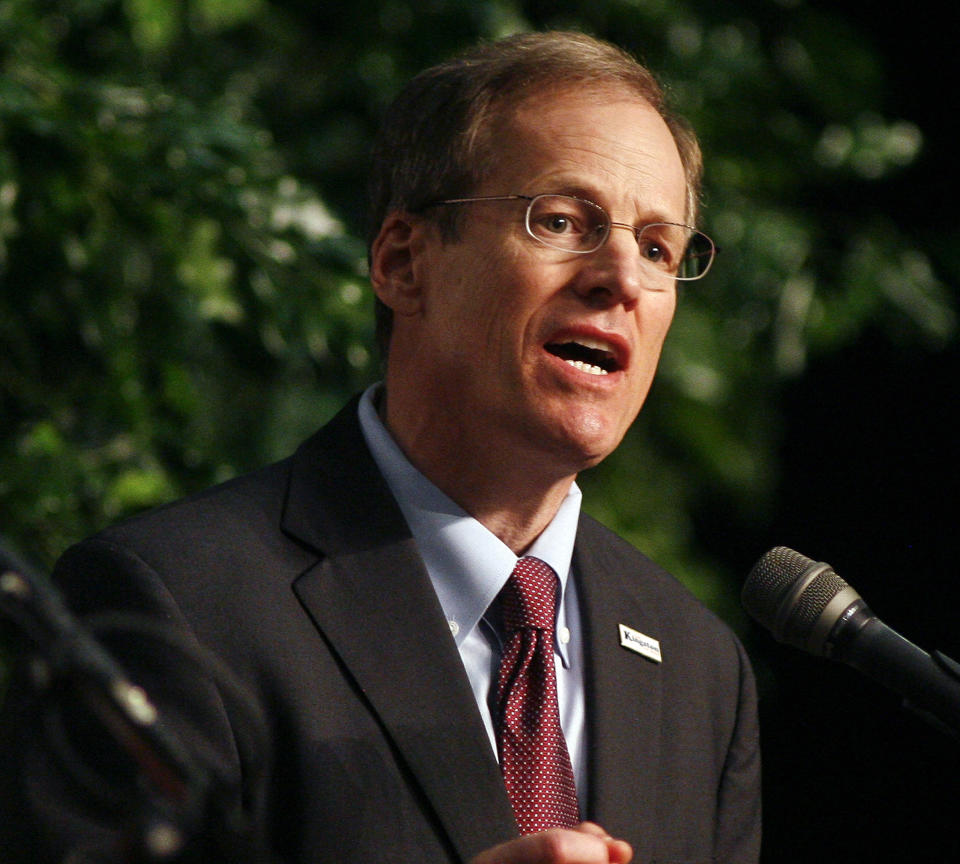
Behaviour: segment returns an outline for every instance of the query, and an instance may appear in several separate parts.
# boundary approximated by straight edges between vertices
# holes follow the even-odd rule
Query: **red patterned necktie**
[[[497,733],[501,769],[521,835],[553,827],[576,825],[580,820],[571,761],[560,724],[554,658],[554,634],[558,580],[553,568],[536,558],[526,557],[520,559],[500,594],[505,643],[498,681],[499,723]]]

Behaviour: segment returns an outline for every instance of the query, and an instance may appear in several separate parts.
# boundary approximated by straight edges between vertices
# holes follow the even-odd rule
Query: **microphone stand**
[[[959,663],[936,649],[929,653],[932,660],[943,674],[944,678],[951,681],[953,688],[953,692],[949,711],[939,703],[936,711],[926,708],[915,702],[909,697],[904,699],[904,707],[923,719],[929,724],[955,739],[960,740],[960,693],[960,663]]]
[[[69,682],[99,725],[136,766],[142,799],[137,802],[139,814],[128,842],[127,860],[144,864],[182,864],[220,860],[234,864],[277,864],[277,860],[235,813],[227,812],[216,796],[228,785],[191,753],[169,727],[145,691],[130,680],[122,668],[69,611],[58,592],[47,579],[29,570],[0,546],[0,609],[40,651],[30,666],[32,683],[39,690],[49,690],[55,682]]]
[[[885,687],[902,696],[904,707],[933,726],[956,739],[960,738],[960,664],[938,650],[928,653],[893,630],[877,618],[858,595],[855,600],[834,623],[824,641],[821,650],[823,656],[840,660]],[[839,596],[838,605],[847,602],[847,597]]]

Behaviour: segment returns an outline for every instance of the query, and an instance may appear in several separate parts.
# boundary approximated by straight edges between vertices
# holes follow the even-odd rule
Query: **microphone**
[[[761,557],[750,572],[742,589],[741,602],[748,615],[771,632],[776,640],[816,655],[841,661],[904,697],[908,706],[923,715],[931,715],[956,734],[960,734],[960,665],[939,652],[928,653],[900,635],[877,618],[858,593],[823,562],[817,562],[787,547],[775,547]]]
[[[200,820],[200,809],[211,787],[211,779],[166,726],[145,691],[130,680],[114,659],[72,614],[57,590],[45,577],[31,568],[0,543],[0,612],[24,634],[37,652],[30,663],[32,685],[39,690],[57,689],[61,696],[65,685],[93,715],[119,747],[132,758],[142,779],[148,780],[159,806],[149,814],[142,836],[137,838],[147,861],[169,860],[186,848],[188,826]]]
[[[6,548],[0,537],[0,625],[7,618],[35,650],[30,667],[33,688],[75,694],[119,748],[131,758],[138,775],[138,800],[127,801],[133,822],[125,839],[131,846],[131,861],[168,864],[227,862],[234,864],[278,864],[279,860],[268,848],[256,828],[229,803],[230,784],[177,734],[142,688],[135,684],[88,627],[74,616],[54,584]],[[265,721],[259,706],[225,666],[210,655],[197,655],[173,631],[130,616],[116,615],[112,621],[133,634],[158,641],[216,679],[221,698],[236,709],[234,732],[245,750],[256,753],[265,749]],[[247,768],[253,783],[259,782],[263,766],[251,761]],[[59,751],[62,764],[76,764]]]

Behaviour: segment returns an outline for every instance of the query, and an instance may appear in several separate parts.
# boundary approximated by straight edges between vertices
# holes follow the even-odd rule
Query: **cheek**
[[[445,346],[442,351],[456,363],[479,371],[479,367],[502,367],[515,351],[521,314],[517,300],[523,296],[514,277],[495,261],[471,259],[457,260],[455,267],[437,268],[441,277],[431,285],[423,309],[426,332]]]
[[[658,358],[664,342],[671,326],[676,306],[676,299],[675,294],[666,292],[662,295],[654,295],[653,301],[646,305],[645,312],[641,313],[640,331],[641,337],[645,342],[650,355],[654,361]]]
[[[668,297],[654,304],[647,304],[639,322],[639,335],[640,353],[638,367],[639,376],[636,397],[641,406],[647,395],[657,369],[666,337],[672,324],[675,302],[674,297]]]
[[[471,341],[484,341],[503,362],[521,350],[528,330],[532,327],[537,308],[537,279],[511,260],[478,262],[473,278],[463,285],[459,300],[461,305],[459,317],[463,327],[474,334]]]

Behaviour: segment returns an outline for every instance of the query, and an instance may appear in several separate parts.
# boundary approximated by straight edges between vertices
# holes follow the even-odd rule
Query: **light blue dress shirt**
[[[374,459],[399,504],[414,537],[462,659],[495,756],[497,752],[494,724],[495,686],[502,645],[493,624],[484,617],[519,559],[512,550],[435,486],[408,461],[378,416],[375,403],[381,384],[368,388],[360,401],[359,418],[365,439]],[[562,727],[571,757],[579,799],[585,802],[586,790],[583,644],[575,582],[571,575],[571,561],[582,495],[574,482],[554,518],[525,553],[547,562],[558,574],[561,590],[555,640],[558,697]]]

